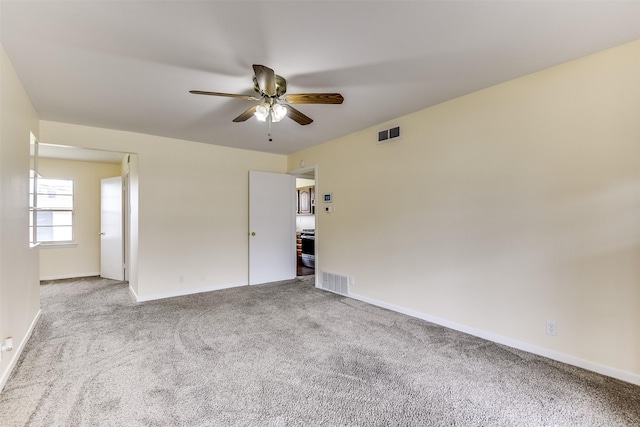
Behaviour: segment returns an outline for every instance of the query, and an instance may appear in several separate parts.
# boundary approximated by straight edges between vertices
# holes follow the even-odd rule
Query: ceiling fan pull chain
[[[268,141],[271,142],[273,141],[271,134],[271,125],[272,123],[271,114],[269,114],[268,119]]]

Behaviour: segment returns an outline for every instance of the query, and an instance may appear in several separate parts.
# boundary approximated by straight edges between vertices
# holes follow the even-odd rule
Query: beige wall
[[[29,148],[31,131],[37,136],[39,132],[38,116],[21,84],[3,48],[0,44],[0,233],[0,340],[12,335],[14,342],[14,351],[2,353],[0,364],[0,389],[4,386],[11,369],[15,364],[20,351],[30,333],[30,329],[39,313],[38,251],[29,247],[28,236]]]
[[[336,211],[317,215],[318,269],[355,277],[351,292],[358,297],[434,319],[453,326],[511,344],[640,383],[640,268],[638,261],[640,238],[640,120],[640,42],[635,42],[481,91],[390,122],[402,126],[402,140],[376,146],[376,134],[385,124],[288,156],[289,169],[296,169],[301,160],[317,166],[317,193],[333,192]],[[141,300],[247,283],[248,170],[285,172],[286,157],[118,131],[40,121],[41,142],[136,153],[132,183],[138,192],[133,210],[137,218],[132,251],[138,259],[131,288]],[[28,132],[38,133],[37,116],[2,50],[0,155],[2,240],[0,247],[0,337],[11,335],[21,343],[38,311],[38,257],[27,245]],[[558,321],[558,337],[545,334],[545,319]],[[5,355],[1,364],[3,379],[10,364]]]
[[[317,193],[333,192],[336,212],[317,214],[318,269],[354,277],[353,294],[376,303],[423,316],[451,326],[635,382],[640,381],[640,43],[632,43],[501,84],[289,156],[289,169],[294,171],[303,159],[306,165],[317,164]],[[377,130],[400,124],[402,140],[376,146]],[[554,337],[545,333],[545,320],[557,320],[558,335]]]
[[[248,278],[248,170],[258,170],[270,172],[286,172],[286,156],[255,152],[140,134],[44,121],[40,121],[41,141],[47,143],[137,153],[138,220],[136,249],[132,248],[132,254],[138,253],[136,277],[130,278],[131,288],[141,300],[247,284]]]
[[[59,179],[70,179],[74,181],[74,236],[75,246],[46,248],[43,244],[40,249],[40,279],[45,280],[98,275],[100,271],[100,238],[98,234],[100,230],[100,181],[104,178],[120,176],[121,172],[121,165],[106,163],[40,158],[39,163],[39,172],[44,178]]]

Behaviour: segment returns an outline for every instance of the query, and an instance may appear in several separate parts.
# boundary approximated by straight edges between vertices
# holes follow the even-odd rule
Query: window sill
[[[77,243],[76,242],[56,243],[50,243],[40,242],[40,247],[44,249],[65,248],[73,248],[77,247]]]
[[[32,248],[36,248],[40,246],[42,244],[40,243],[29,243],[31,249]]]

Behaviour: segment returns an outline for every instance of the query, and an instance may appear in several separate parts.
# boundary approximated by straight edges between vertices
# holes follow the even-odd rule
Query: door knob
[[[256,234],[257,233],[253,232],[252,231],[251,236],[255,236]]]
[[[98,233],[99,236],[105,235],[107,233],[103,232]]]

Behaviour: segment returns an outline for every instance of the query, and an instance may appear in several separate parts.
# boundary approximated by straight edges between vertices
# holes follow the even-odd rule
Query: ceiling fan
[[[314,121],[289,104],[341,104],[344,99],[340,93],[324,93],[286,94],[286,80],[274,72],[271,68],[261,65],[254,64],[253,69],[255,74],[253,78],[254,86],[257,96],[190,90],[192,94],[217,96],[237,98],[254,101],[261,101],[256,105],[252,106],[233,120],[233,122],[243,122],[255,115],[261,121],[278,122],[287,116],[301,125],[308,125]],[[288,104],[283,105],[279,101]]]

